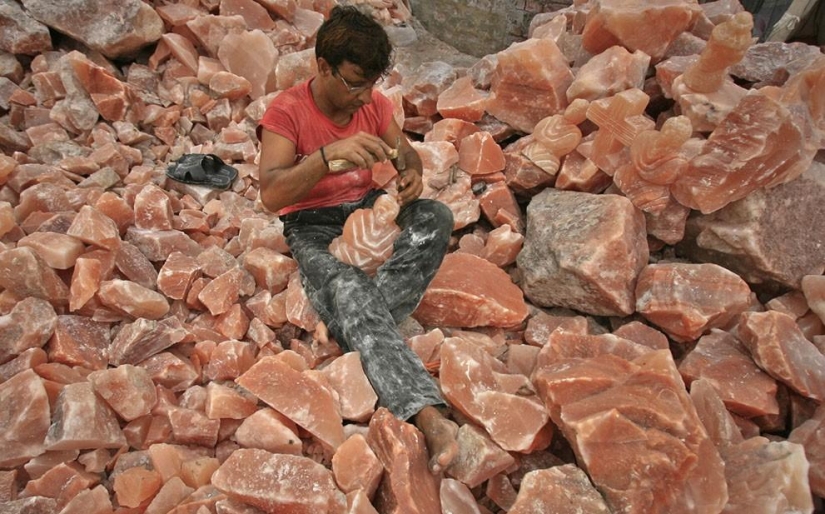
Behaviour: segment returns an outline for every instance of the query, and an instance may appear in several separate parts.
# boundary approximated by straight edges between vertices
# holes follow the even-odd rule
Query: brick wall
[[[433,35],[446,42],[462,52],[479,57],[500,51],[514,42],[523,41],[527,36],[530,22],[537,13],[554,11],[572,4],[571,0],[409,0],[414,15]]]

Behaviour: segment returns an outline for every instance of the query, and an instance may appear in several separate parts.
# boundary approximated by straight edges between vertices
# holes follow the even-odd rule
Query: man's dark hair
[[[354,6],[339,6],[333,8],[328,19],[323,24],[318,31],[315,48],[316,59],[322,57],[334,68],[340,66],[345,60],[362,68],[364,78],[372,79],[388,71],[391,64],[390,58],[392,47],[386,32],[380,24]]]

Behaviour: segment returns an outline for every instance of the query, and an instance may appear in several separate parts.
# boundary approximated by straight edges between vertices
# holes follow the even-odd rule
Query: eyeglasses
[[[367,84],[358,86],[353,86],[348,83],[340,73],[336,67],[333,67],[332,70],[334,75],[340,79],[347,89],[349,93],[353,95],[357,95],[380,84],[383,80],[383,76],[380,76],[375,80]]]

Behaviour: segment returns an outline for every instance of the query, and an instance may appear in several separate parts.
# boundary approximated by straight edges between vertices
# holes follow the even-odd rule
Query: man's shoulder
[[[270,103],[269,107],[288,109],[303,105],[308,99],[308,89],[307,82],[302,82],[291,87],[283,91],[274,98]]]

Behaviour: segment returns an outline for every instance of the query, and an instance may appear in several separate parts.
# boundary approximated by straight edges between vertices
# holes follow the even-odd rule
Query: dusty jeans
[[[371,191],[360,201],[333,207],[299,211],[282,216],[285,234],[294,259],[298,262],[304,288],[313,306],[344,351],[358,351],[366,374],[378,396],[380,405],[386,407],[399,419],[407,420],[425,406],[444,404],[439,389],[419,358],[404,342],[396,326],[414,311],[441,263],[446,252],[453,225],[452,212],[443,204],[434,200],[419,199],[402,208],[396,221],[402,231],[394,243],[393,255],[379,268],[375,277],[370,277],[358,268],[341,262],[329,252],[330,241],[341,234],[345,220],[356,209],[370,207],[383,191]]]

